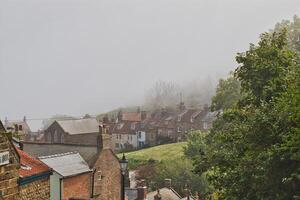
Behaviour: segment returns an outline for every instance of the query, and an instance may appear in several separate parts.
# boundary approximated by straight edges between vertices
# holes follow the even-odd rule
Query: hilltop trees
[[[229,103],[224,112],[215,122],[211,131],[202,139],[205,144],[199,146],[199,153],[193,156],[195,171],[200,174],[206,173],[209,180],[217,191],[221,199],[300,199],[300,193],[300,123],[300,81],[300,66],[299,57],[290,48],[287,38],[287,31],[283,31],[262,34],[258,45],[251,44],[249,50],[243,53],[239,53],[236,58],[239,66],[234,73],[234,78],[240,82],[241,86],[240,95],[237,103]],[[221,107],[228,104],[218,104],[213,101],[213,105]],[[221,96],[217,91],[217,95]]]

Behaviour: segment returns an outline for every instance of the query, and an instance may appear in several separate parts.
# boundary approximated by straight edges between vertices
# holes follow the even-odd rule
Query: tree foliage
[[[198,154],[193,156],[195,171],[200,174],[206,173],[210,182],[216,189],[221,199],[300,199],[300,193],[300,116],[300,88],[299,57],[290,50],[286,30],[262,34],[258,45],[251,44],[249,50],[243,53],[239,53],[236,58],[239,65],[233,76],[241,82],[241,99],[229,109],[225,110],[223,114],[216,120],[210,133],[203,138],[205,145],[199,146]]]
[[[240,98],[240,83],[232,74],[226,79],[220,79],[216,90],[216,95],[212,97],[212,101],[211,106],[212,111],[223,110],[231,108],[237,103]]]

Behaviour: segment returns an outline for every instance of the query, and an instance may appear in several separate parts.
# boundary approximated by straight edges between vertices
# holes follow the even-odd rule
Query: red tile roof
[[[141,113],[131,112],[126,112],[128,113],[123,113],[122,116],[122,120],[125,121],[131,121],[136,122],[141,121]]]
[[[47,165],[40,161],[30,156],[30,155],[23,151],[18,148],[16,148],[20,157],[20,162],[21,168],[20,166],[19,173],[21,178],[26,177],[27,177],[49,171],[51,170]]]

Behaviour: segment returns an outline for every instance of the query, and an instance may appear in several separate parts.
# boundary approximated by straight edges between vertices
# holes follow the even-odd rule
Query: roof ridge
[[[69,152],[57,154],[50,155],[46,156],[41,156],[37,158],[41,159],[45,159],[50,158],[60,157],[73,154],[80,154],[76,151],[72,151],[74,152]]]

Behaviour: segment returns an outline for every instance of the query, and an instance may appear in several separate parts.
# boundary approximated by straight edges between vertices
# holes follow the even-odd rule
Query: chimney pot
[[[171,189],[171,179],[166,179],[164,180],[165,184],[165,187],[169,189]]]

